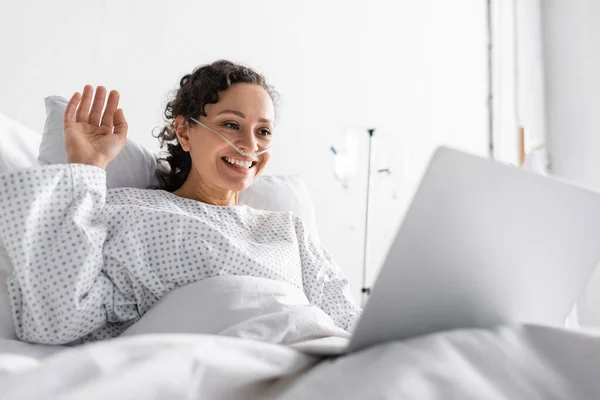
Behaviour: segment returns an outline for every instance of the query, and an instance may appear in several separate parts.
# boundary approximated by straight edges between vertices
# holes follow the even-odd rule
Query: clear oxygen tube
[[[249,152],[245,150],[241,149],[234,144],[222,134],[196,119],[192,117],[189,118],[199,125],[205,128],[214,133],[224,140],[227,144],[237,151],[240,154],[244,156],[257,157],[271,150],[271,146],[267,147],[267,148],[260,151],[254,152]]]

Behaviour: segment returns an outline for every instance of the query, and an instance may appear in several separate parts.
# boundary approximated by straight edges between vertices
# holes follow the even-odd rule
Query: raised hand
[[[93,86],[85,85],[82,96],[79,92],[74,93],[66,108],[64,116],[64,126],[65,144],[68,162],[86,164],[105,168],[120,152],[125,147],[128,126],[122,109],[118,109],[119,93],[114,90],[110,92],[105,110],[106,90],[102,85],[97,87],[95,96],[92,105]]]

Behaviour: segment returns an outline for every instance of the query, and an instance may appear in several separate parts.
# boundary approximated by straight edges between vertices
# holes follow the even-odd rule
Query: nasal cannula
[[[199,125],[211,131],[216,134],[220,137],[230,146],[237,151],[241,155],[253,157],[257,157],[269,151],[271,146],[263,150],[256,152],[249,152],[239,148],[229,140],[222,134],[203,123],[192,117],[189,118]]]

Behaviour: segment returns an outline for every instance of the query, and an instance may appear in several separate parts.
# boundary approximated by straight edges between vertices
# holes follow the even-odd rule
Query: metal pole
[[[493,63],[494,48],[493,46],[494,42],[493,31],[493,0],[489,0],[486,2],[487,24],[487,45],[488,83],[488,97],[487,101],[488,115],[488,154],[491,159],[495,159],[494,126],[494,112],[493,107],[494,97],[493,80],[494,76]]]
[[[367,270],[368,250],[369,228],[370,206],[370,188],[371,178],[372,138],[374,133],[374,129],[369,129],[368,132],[369,135],[368,160],[367,191],[366,196],[365,225],[363,256],[362,286],[362,307],[364,307],[370,293],[370,289],[367,285]]]

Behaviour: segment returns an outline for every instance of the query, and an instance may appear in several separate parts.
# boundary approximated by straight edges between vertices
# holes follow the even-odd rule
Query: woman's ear
[[[188,125],[185,120],[184,116],[177,116],[174,123],[175,133],[176,131],[177,138],[183,150],[187,152],[190,149],[190,145]]]

